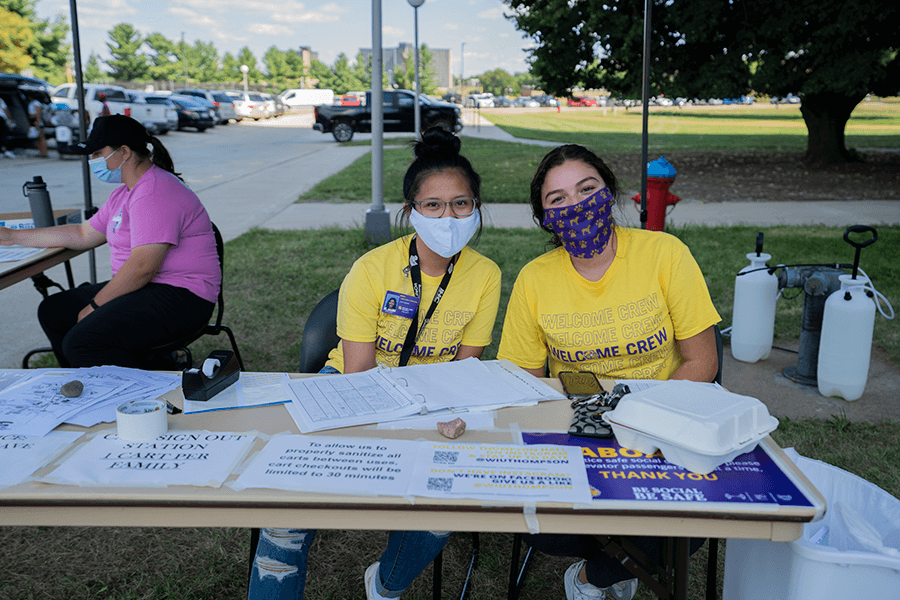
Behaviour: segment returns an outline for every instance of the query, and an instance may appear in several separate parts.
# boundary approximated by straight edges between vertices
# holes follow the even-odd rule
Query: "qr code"
[[[428,478],[427,489],[430,491],[451,492],[452,490],[453,478]]]
[[[444,451],[436,451],[434,454],[434,464],[456,464],[460,452]]]

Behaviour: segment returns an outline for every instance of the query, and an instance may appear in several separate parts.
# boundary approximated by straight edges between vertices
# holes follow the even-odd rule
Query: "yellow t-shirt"
[[[356,261],[341,286],[338,305],[337,332],[341,339],[357,342],[376,342],[376,363],[396,367],[411,319],[384,311],[386,298],[400,295],[414,297],[412,279],[404,272],[409,260],[409,244],[412,236],[408,235],[370,251]],[[499,303],[501,275],[499,268],[494,262],[466,246],[456,264],[449,284],[428,325],[419,337],[408,365],[451,361],[455,357],[460,345],[480,347],[489,345]],[[422,274],[422,295],[418,305],[420,327],[442,278]],[[340,343],[329,355],[328,365],[343,373],[342,347]]]
[[[557,248],[528,263],[517,277],[507,310],[498,355],[524,368],[542,368],[548,356],[551,376],[556,377],[560,371],[591,371],[606,379],[668,379],[683,362],[675,342],[698,334],[718,322],[720,318],[711,301],[703,275],[687,247],[675,237],[664,233],[616,227],[618,243],[616,256],[601,281],[590,282],[577,273],[564,247]]]

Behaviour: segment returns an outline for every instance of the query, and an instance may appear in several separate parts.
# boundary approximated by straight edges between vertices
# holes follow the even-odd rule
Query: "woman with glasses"
[[[548,362],[551,377],[562,371],[591,371],[606,379],[675,379],[712,382],[718,367],[714,326],[720,319],[710,298],[703,275],[687,247],[676,238],[664,233],[616,226],[612,216],[619,185],[610,168],[595,153],[579,145],[564,145],[547,153],[531,183],[531,202],[535,221],[552,236],[549,243],[556,247],[527,264],[517,276],[507,309],[498,355],[541,377]],[[536,535],[525,537],[530,545],[549,554],[583,558],[569,567],[564,578],[567,600],[603,599],[631,600],[638,582],[623,564],[607,555],[595,537],[586,535]],[[654,561],[658,559],[659,539],[651,537],[630,537],[630,541]],[[703,540],[692,540],[691,551],[698,549]]]
[[[478,358],[490,341],[500,297],[500,271],[495,263],[466,246],[481,228],[480,177],[460,152],[461,140],[439,128],[431,128],[413,146],[415,158],[403,181],[405,204],[398,218],[401,224],[410,223],[416,231],[366,253],[355,262],[340,289],[337,320],[338,346],[332,351],[322,373],[355,373],[383,365],[393,367]],[[316,531],[288,529],[263,529],[261,533],[250,582],[249,598],[303,598],[308,550]],[[366,570],[364,578],[367,599],[397,598],[434,559],[449,539],[449,532],[401,531],[390,533],[387,548],[379,560]]]

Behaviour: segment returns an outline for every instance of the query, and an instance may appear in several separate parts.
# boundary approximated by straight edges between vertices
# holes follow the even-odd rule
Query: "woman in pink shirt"
[[[89,221],[81,224],[26,230],[0,229],[0,244],[87,249],[110,243],[113,278],[109,281],[80,287],[49,296],[39,305],[38,316],[62,367],[109,365],[142,368],[155,367],[146,350],[178,339],[201,328],[211,317],[222,281],[212,224],[198,197],[181,180],[165,147],[136,120],[120,115],[97,117],[88,140],[73,147],[77,153],[91,156],[91,171],[103,182],[122,183]]]

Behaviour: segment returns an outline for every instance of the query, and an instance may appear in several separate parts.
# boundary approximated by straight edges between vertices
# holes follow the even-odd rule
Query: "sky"
[[[372,48],[372,0],[164,0],[77,0],[77,6],[82,57],[85,63],[92,52],[108,59],[108,31],[119,22],[129,23],[144,35],[157,32],[174,41],[180,41],[183,32],[187,42],[213,42],[221,57],[227,50],[234,55],[244,46],[250,47],[259,63],[266,50],[273,45],[282,51],[308,45],[327,65],[332,65],[340,52],[346,53],[353,62],[359,48]],[[532,46],[504,15],[510,8],[499,0],[426,0],[418,10],[419,44],[451,51],[451,73],[469,76],[500,68],[512,73],[527,71],[527,52],[523,49]],[[395,47],[401,42],[414,43],[414,8],[405,0],[382,0],[382,47]],[[45,19],[64,12],[69,23],[69,0],[39,0],[36,5],[38,15]]]

